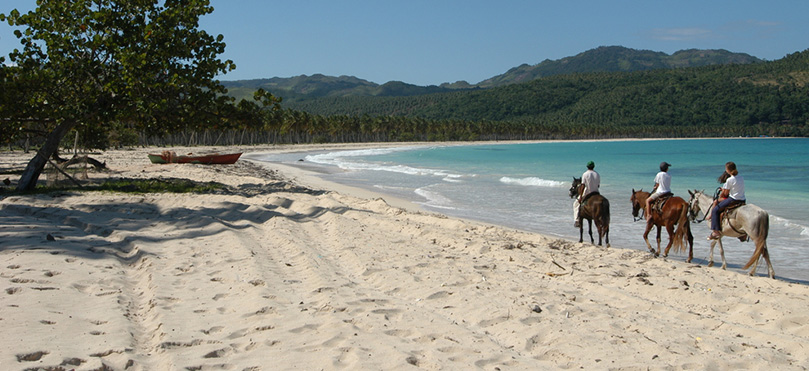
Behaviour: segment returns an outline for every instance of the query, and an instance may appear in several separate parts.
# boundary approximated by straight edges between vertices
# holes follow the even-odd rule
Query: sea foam
[[[566,183],[558,181],[550,180],[543,179],[535,177],[517,178],[505,177],[500,178],[500,182],[507,184],[526,186],[547,187],[562,187],[566,185]]]
[[[306,156],[307,161],[315,163],[336,166],[344,170],[349,170],[384,171],[411,175],[428,176],[438,176],[449,182],[458,182],[463,175],[457,174],[446,170],[415,167],[406,165],[374,162],[365,162],[357,160],[352,160],[352,158],[366,156],[381,155],[414,149],[420,147],[399,147],[395,148],[367,149],[360,150],[331,152],[322,154],[310,155]]]

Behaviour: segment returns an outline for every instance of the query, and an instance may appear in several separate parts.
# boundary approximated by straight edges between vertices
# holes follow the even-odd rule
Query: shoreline
[[[488,209],[481,207],[475,209],[475,205],[461,205],[456,208],[442,209],[443,203],[433,203],[431,199],[420,193],[413,193],[411,188],[405,188],[394,181],[373,183],[368,178],[376,175],[360,175],[355,177],[350,174],[340,174],[341,172],[350,170],[341,170],[335,165],[339,163],[348,163],[348,168],[363,168],[362,166],[356,167],[352,156],[366,152],[353,153],[335,162],[333,157],[341,157],[337,152],[342,151],[351,151],[354,147],[325,148],[303,148],[290,156],[272,156],[265,158],[256,155],[255,159],[266,161],[270,163],[294,167],[295,171],[308,172],[315,177],[327,179],[333,182],[341,182],[350,187],[357,187],[361,189],[350,188],[355,192],[351,195],[362,197],[375,197],[396,202],[393,197],[404,198],[404,203],[399,202],[394,205],[411,210],[418,210],[443,214],[451,217],[488,223],[504,228],[515,228],[522,231],[538,233],[556,237],[578,241],[579,237],[578,229],[563,228],[566,221],[559,223],[560,218],[559,213],[551,210],[563,210],[557,205],[553,205],[553,209],[547,209],[531,217],[546,218],[552,216],[556,222],[533,223],[523,221],[528,219],[512,218],[507,220],[503,219],[491,218],[490,215],[508,215],[508,210],[499,210],[495,214],[475,211]],[[647,252],[646,246],[641,238],[643,230],[642,226],[635,226],[624,220],[615,220],[616,234],[610,236],[614,246]],[[786,281],[804,284],[809,284],[805,274],[800,265],[796,265],[793,261],[776,261],[778,278]],[[752,252],[747,252],[745,245],[740,248],[733,246],[726,250],[729,264],[728,269],[742,273],[746,273],[737,262],[746,261]],[[706,265],[709,259],[708,247],[699,227],[694,224],[696,237],[695,246],[695,262]],[[450,147],[482,145],[486,148],[497,148],[495,143],[445,143],[418,143],[418,146],[412,146],[408,143],[399,146],[426,148],[449,147],[448,151],[455,151]],[[776,233],[771,240],[771,245],[777,247],[773,250],[776,254],[775,259],[784,259],[783,248],[784,237],[780,232],[785,227],[781,224],[774,227],[779,229],[771,229],[770,233]],[[612,187],[613,193],[609,195],[610,198],[617,197],[616,210],[620,209],[615,215],[619,219],[629,214],[629,210],[624,211],[623,194],[615,194],[614,189],[621,190],[625,188],[628,194],[630,187],[624,183],[621,187]],[[320,160],[312,159],[313,162],[300,162],[306,155],[332,152],[326,158],[326,164],[319,164]],[[380,143],[379,145],[367,144],[357,148],[361,149],[394,147]],[[793,240],[787,240],[786,249],[794,249],[796,243],[792,243]],[[771,146],[778,145],[778,142],[763,142],[759,142],[759,145]],[[382,164],[375,164],[382,169],[386,169],[390,166]],[[688,196],[685,189],[679,189],[687,200]],[[670,147],[679,146],[675,142],[667,145]],[[341,184],[324,186],[328,187],[341,187]],[[700,146],[699,142],[692,142],[692,146]],[[637,182],[628,182],[629,185],[636,186]],[[448,195],[447,186],[441,186]],[[633,139],[625,142],[631,142],[644,139]],[[506,142],[501,145],[508,146],[513,144]],[[549,179],[561,179],[558,177],[545,177]],[[433,165],[445,170],[450,168]],[[537,143],[537,141],[526,141],[525,143]],[[682,183],[700,184],[692,181]],[[476,173],[473,169],[465,173]],[[669,258],[677,259],[678,254]],[[547,197],[547,193],[537,197]],[[654,244],[654,234],[652,234],[652,244]],[[714,258],[719,259],[718,251]],[[735,140],[734,145],[742,142]],[[377,151],[368,151],[370,155]],[[539,141],[539,143],[545,143],[550,141]],[[370,159],[370,163],[374,164],[374,160]],[[378,172],[383,175],[388,172]],[[797,257],[803,257],[802,252]],[[456,198],[463,197],[455,194]],[[492,205],[495,209],[498,205]],[[798,223],[802,219],[796,219]],[[391,176],[384,176],[385,179]],[[567,208],[567,204],[562,206]],[[585,227],[585,237],[587,232]]]
[[[184,368],[275,369],[351,368],[356,369],[465,368],[554,369],[562,368],[801,369],[809,368],[809,327],[804,314],[809,298],[809,286],[652,257],[646,252],[616,247],[607,248],[426,212],[369,191],[342,189],[293,167],[260,164],[247,160],[231,165],[151,165],[142,149],[101,152],[97,157],[107,161],[110,173],[89,173],[93,182],[106,178],[211,180],[228,185],[232,191],[212,194],[138,194],[79,192],[1,197],[0,202],[0,250],[4,303],[0,308],[0,320],[5,324],[0,363],[8,368],[66,367],[87,370],[102,367],[139,370]],[[249,153],[324,149],[320,146],[176,147],[177,153],[239,149]],[[5,153],[0,168],[29,155]]]

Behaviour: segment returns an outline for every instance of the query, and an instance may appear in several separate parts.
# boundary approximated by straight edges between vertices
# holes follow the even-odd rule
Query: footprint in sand
[[[384,334],[395,337],[406,338],[411,336],[412,335],[412,331],[404,329],[394,329],[392,330],[384,331]]]
[[[35,352],[26,354],[20,354],[16,355],[17,361],[20,362],[33,362],[38,361],[44,356],[50,353],[46,351],[39,351]]]
[[[207,330],[201,330],[204,334],[209,335],[213,333],[217,333],[222,331],[224,328],[224,326],[214,326]]]
[[[289,332],[296,334],[300,334],[306,332],[313,331],[317,330],[320,326],[319,324],[308,324],[303,326],[289,330]]]
[[[375,309],[371,311],[371,313],[384,315],[384,318],[387,320],[398,317],[401,314],[402,310],[400,309]]]
[[[531,317],[527,317],[520,320],[521,323],[527,326],[530,326],[540,322],[541,318],[538,316],[529,316]]]
[[[426,298],[427,300],[440,299],[445,298],[453,294],[452,292],[444,291],[439,291],[432,294]]]
[[[226,357],[230,352],[231,354],[232,350],[227,348],[223,348],[223,349],[216,350],[208,353],[203,356],[203,358],[221,358]]]
[[[511,317],[507,316],[500,316],[492,319],[480,321],[478,325],[481,327],[489,327],[506,321]]]

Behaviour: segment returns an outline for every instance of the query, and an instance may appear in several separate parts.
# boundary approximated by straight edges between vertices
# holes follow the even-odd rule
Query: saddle
[[[749,240],[749,236],[745,233],[736,229],[732,224],[730,218],[734,211],[740,207],[746,204],[746,200],[737,200],[732,203],[720,212],[720,221],[724,220],[732,230],[742,235],[738,237],[741,242],[745,242]]]
[[[730,215],[731,215],[730,212],[746,204],[746,200],[736,200],[723,209],[720,214],[720,220],[723,219],[729,219]]]
[[[652,211],[655,211],[662,214],[662,210],[667,200],[668,201],[674,195],[672,192],[668,192],[663,194],[655,200],[654,201],[651,206]]]
[[[597,190],[596,192],[592,192],[588,194],[584,197],[580,203],[582,206],[586,204],[587,200],[593,196],[596,195],[600,195],[600,194]]]

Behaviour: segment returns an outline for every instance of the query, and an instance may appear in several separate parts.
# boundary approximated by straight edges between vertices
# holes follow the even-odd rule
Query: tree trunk
[[[44,143],[34,157],[28,164],[21,176],[20,180],[16,189],[19,191],[26,191],[33,190],[36,186],[37,181],[43,170],[45,165],[52,154],[56,152],[63,137],[76,125],[76,121],[67,121],[60,124],[49,134]]]

